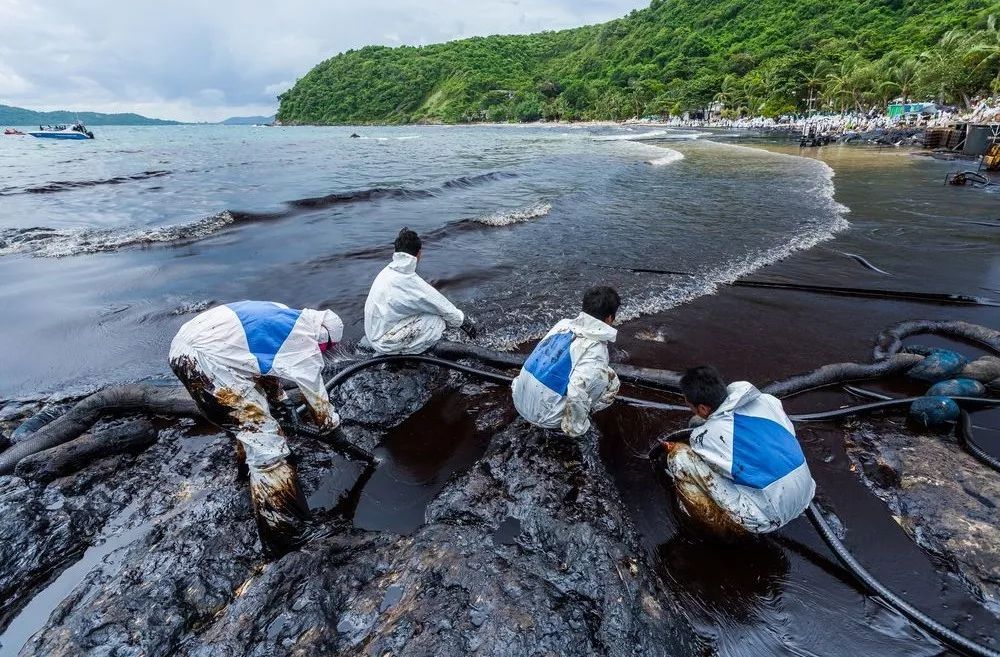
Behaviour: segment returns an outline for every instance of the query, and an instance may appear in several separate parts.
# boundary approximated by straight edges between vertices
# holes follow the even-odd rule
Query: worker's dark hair
[[[608,317],[616,315],[621,303],[620,297],[616,290],[608,286],[598,286],[590,288],[584,295],[583,300],[583,311],[588,314],[602,321]]]
[[[714,412],[725,400],[727,396],[726,384],[717,369],[711,366],[700,366],[686,370],[680,381],[680,389],[686,400],[693,405],[705,404]]]
[[[423,246],[420,238],[416,232],[404,226],[400,231],[394,243],[395,252],[402,252],[407,253],[413,256],[417,256]]]

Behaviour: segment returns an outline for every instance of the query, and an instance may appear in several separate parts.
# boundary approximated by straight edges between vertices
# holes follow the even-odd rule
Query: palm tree
[[[809,99],[809,110],[812,110],[812,101],[815,95],[818,100],[823,100],[823,86],[826,81],[830,66],[828,62],[824,61],[820,61],[815,64],[812,70],[803,74],[803,82],[805,82]]]
[[[889,78],[887,82],[892,88],[896,89],[904,104],[908,102],[919,75],[919,67],[917,61],[911,58],[908,58],[901,61],[896,65],[889,68]]]
[[[964,106],[968,107],[969,99],[965,89],[961,89],[959,81],[962,77],[961,73],[966,65],[965,61],[973,46],[970,36],[965,32],[958,30],[950,30],[943,35],[935,48],[922,52],[919,58],[920,66],[919,78],[926,87],[933,88],[939,104],[951,99],[960,100]]]
[[[972,46],[971,51],[983,55],[982,59],[977,65],[976,69],[992,64],[995,66],[1000,62],[1000,27],[995,14],[990,14],[987,19],[987,28],[982,33],[978,35],[979,41],[976,45]],[[1000,91],[1000,66],[997,66],[997,73],[994,78],[993,87]]]

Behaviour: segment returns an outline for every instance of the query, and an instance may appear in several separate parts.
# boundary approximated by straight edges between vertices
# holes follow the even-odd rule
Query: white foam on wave
[[[704,132],[678,132],[670,130],[657,130],[634,135],[629,134],[623,135],[610,135],[594,137],[594,141],[640,141],[648,139],[665,140],[665,139],[680,140],[694,140],[712,133]]]
[[[665,137],[670,134],[665,130],[657,130],[653,131],[634,135],[627,134],[623,135],[607,135],[594,137],[594,141],[635,141],[652,138]]]
[[[845,216],[851,210],[834,199],[834,171],[826,164],[817,160],[750,147],[709,142],[720,148],[745,149],[763,157],[794,158],[801,161],[801,168],[808,174],[811,167],[816,175],[803,176],[796,189],[820,203],[814,212],[780,242],[771,247],[732,259],[724,265],[688,276],[677,276],[637,273],[636,276],[650,277],[649,285],[628,292],[617,317],[624,322],[640,317],[657,314],[707,295],[715,294],[721,286],[731,283],[796,252],[806,250],[830,239],[850,226]],[[484,346],[499,350],[511,350],[528,341],[542,337],[556,319],[574,315],[576,308],[543,302],[540,307],[520,309],[516,301],[511,301],[512,308],[504,310],[503,319],[506,330],[479,339]],[[512,300],[525,291],[512,288],[507,294]]]
[[[234,222],[235,218],[230,212],[226,211],[191,223],[154,228],[111,228],[103,229],[91,228],[59,229],[43,228],[9,229],[0,232],[0,256],[19,254],[27,254],[38,257],[63,257],[82,254],[116,251],[123,248],[182,240],[197,239],[207,236]]]
[[[512,210],[501,211],[493,213],[474,219],[475,222],[489,226],[496,227],[507,226],[532,220],[548,215],[551,209],[551,204],[543,202],[540,202]]]
[[[665,148],[658,148],[658,150],[665,151],[665,153],[659,157],[646,161],[653,166],[665,166],[684,159],[684,154],[673,149]]]
[[[620,141],[615,144],[627,154],[645,159],[646,163],[655,166],[665,166],[684,159],[684,154],[678,151],[673,149],[640,142],[626,141]]]
[[[621,320],[629,320],[644,315],[659,313],[700,297],[716,293],[720,285],[729,284],[758,270],[781,260],[796,252],[810,249],[819,244],[828,241],[851,225],[845,216],[851,209],[835,200],[834,170],[822,161],[740,145],[712,142],[706,142],[722,148],[747,150],[761,155],[784,159],[790,158],[802,161],[803,168],[814,167],[818,174],[813,181],[807,181],[799,190],[806,195],[819,200],[820,204],[814,219],[805,222],[782,242],[762,251],[751,253],[731,261],[726,265],[670,284],[665,288],[643,297],[627,299],[618,315]]]
[[[409,140],[420,139],[422,135],[406,135],[404,136],[396,137],[396,140]]]

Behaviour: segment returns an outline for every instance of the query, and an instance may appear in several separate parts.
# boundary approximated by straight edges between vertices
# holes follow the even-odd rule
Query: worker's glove
[[[474,321],[470,316],[466,315],[462,324],[459,328],[471,339],[475,339],[478,333],[476,325]]]

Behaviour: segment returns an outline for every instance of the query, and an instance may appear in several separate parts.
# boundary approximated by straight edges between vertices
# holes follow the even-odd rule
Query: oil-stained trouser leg
[[[171,363],[174,370],[208,418],[236,437],[249,470],[250,490],[260,537],[267,556],[276,557],[294,548],[301,540],[308,525],[309,509],[300,487],[294,466],[287,461],[290,452],[281,428],[270,412],[266,395],[263,389],[252,380],[237,378],[228,373],[224,386],[197,357],[182,356]]]
[[[674,444],[667,458],[667,470],[673,479],[681,507],[688,515],[704,529],[716,536],[727,538],[743,536],[747,535],[747,530],[734,519],[726,507],[737,505],[738,494],[729,482],[713,471],[710,466],[686,444]]]

